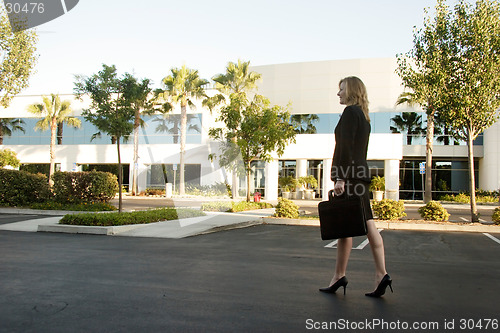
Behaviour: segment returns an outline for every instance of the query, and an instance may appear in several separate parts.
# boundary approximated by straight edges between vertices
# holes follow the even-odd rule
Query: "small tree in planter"
[[[298,182],[296,178],[292,176],[285,176],[287,177],[283,177],[279,178],[278,182],[281,188],[282,192],[282,196],[285,200],[290,198],[290,192],[294,190],[298,186]]]
[[[373,199],[376,201],[380,201],[383,199],[383,195],[385,190],[385,177],[375,176],[374,176],[371,181],[369,188],[373,193]]]
[[[318,186],[318,182],[314,176],[313,175],[309,175],[305,177],[299,177],[298,181],[300,185],[304,186],[305,190],[304,191],[304,199],[305,199],[309,200],[313,198],[313,190],[317,188]]]

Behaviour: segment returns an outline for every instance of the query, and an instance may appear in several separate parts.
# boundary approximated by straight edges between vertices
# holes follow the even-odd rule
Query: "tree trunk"
[[[231,183],[232,191],[232,198],[235,199],[235,198],[239,197],[239,186],[238,168],[238,164],[237,159],[236,159],[233,164],[232,177],[232,185]],[[236,136],[231,139],[234,146],[235,148],[237,145]]]
[[[51,120],[50,130],[51,130],[50,152],[50,158],[49,179],[49,187],[53,186],[52,174],[53,175],[55,171],[55,147],[56,143],[57,125],[57,120],[54,116]]]
[[[122,211],[122,186],[123,182],[122,167],[121,161],[120,146],[120,137],[118,137],[116,141],[117,145],[118,161],[118,178],[119,190],[118,188],[119,194],[119,213],[123,212]]]
[[[246,198],[247,202],[250,202],[250,177],[251,175],[250,162],[248,162],[246,167],[247,171],[246,173],[247,179],[247,194]]]
[[[63,122],[62,122],[57,125],[57,143],[58,145],[62,145],[63,131]]]
[[[137,195],[138,187],[137,181],[138,173],[138,155],[139,137],[140,115],[140,114],[139,110],[136,110],[134,124],[134,141],[133,164],[133,170],[132,185],[131,192],[133,196]]]
[[[475,189],[474,163],[473,148],[473,138],[472,131],[469,127],[467,135],[468,154],[469,174],[470,201],[471,215],[471,222],[479,222],[479,218],[477,210],[476,202]]]
[[[434,126],[434,117],[435,111],[433,110],[428,114],[427,121],[426,144],[426,154],[425,177],[425,182],[424,203],[427,203],[432,200],[432,160],[433,148]]]
[[[187,108],[185,104],[181,106],[181,130],[180,137],[181,135],[180,142],[180,155],[179,186],[179,195],[185,195],[185,160],[184,162],[185,154],[186,135],[187,127]]]

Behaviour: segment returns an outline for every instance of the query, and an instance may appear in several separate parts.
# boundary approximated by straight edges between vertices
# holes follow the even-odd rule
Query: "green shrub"
[[[54,182],[53,188],[52,188],[56,201],[62,203],[81,203],[108,202],[115,197],[118,188],[118,184],[116,176],[108,172],[94,171],[87,172],[55,172],[52,178]]]
[[[384,199],[377,202],[372,202],[372,207],[373,211],[378,218],[382,220],[394,220],[398,219],[407,215],[404,211],[405,210],[403,201],[397,201],[389,199]]]
[[[500,225],[500,209],[498,206],[494,211],[492,216],[492,220],[495,224]]]
[[[35,203],[30,205],[30,209],[49,210],[55,210],[78,211],[113,211],[118,209],[116,207],[108,203],[93,203],[71,204],[65,204],[53,201],[47,201],[42,203]]]
[[[239,212],[243,211],[260,209],[271,208],[273,207],[272,204],[264,202],[251,202],[243,201],[239,202],[225,201],[213,201],[215,202],[203,203],[201,207],[202,211],[223,212]]]
[[[93,213],[71,214],[66,215],[58,222],[61,224],[95,226],[114,226],[136,224],[144,224],[177,219],[201,216],[206,215],[199,210],[189,209],[161,208],[145,211],[127,212],[117,213],[119,212],[105,213]]]
[[[11,206],[28,206],[33,203],[42,202],[50,199],[51,195],[48,184],[48,180],[46,176],[41,174],[32,174],[24,171],[1,169],[0,167],[0,204]]]
[[[476,203],[491,203],[498,202],[499,195],[497,191],[487,191],[478,189],[476,192]],[[470,193],[461,193],[454,195],[447,194],[439,197],[439,200],[445,201],[449,201],[463,203],[470,203]]]
[[[273,207],[272,204],[264,202],[252,202],[243,201],[239,202],[233,202],[232,208],[231,212],[239,212],[243,211],[260,209],[271,208]]]
[[[155,195],[165,195],[165,189],[151,188],[147,188],[145,191],[140,193],[140,195],[152,196]]]
[[[294,218],[292,219],[298,218],[299,214],[299,210],[298,212],[299,207],[294,203],[291,200],[280,198],[276,207],[275,214],[274,216],[279,217],[290,218]]]
[[[202,211],[221,212],[227,212],[231,211],[232,207],[232,202],[230,201],[216,201],[214,202],[204,203],[200,206]]]
[[[418,211],[423,219],[426,220],[441,221],[447,221],[450,215],[444,207],[438,202],[434,201],[429,201],[426,205],[419,208]]]

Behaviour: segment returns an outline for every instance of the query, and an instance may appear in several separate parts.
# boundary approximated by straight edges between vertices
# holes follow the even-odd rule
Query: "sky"
[[[215,75],[224,72],[228,62],[249,61],[254,66],[288,63],[346,59],[392,57],[412,49],[414,27],[422,27],[425,16],[424,8],[434,8],[437,0],[351,0],[347,1],[331,0],[253,0],[249,1],[231,0],[146,0],[140,1],[120,0],[80,0],[76,6],[64,15],[36,28],[39,35],[38,50],[39,57],[36,72],[30,79],[30,87],[20,95],[61,94],[72,94],[75,74],[89,76],[102,69],[102,64],[115,65],[120,74],[128,72],[141,79],[150,78],[154,89],[160,87],[162,78],[170,74],[171,69],[185,65],[189,68],[198,70],[202,78],[209,79]]]

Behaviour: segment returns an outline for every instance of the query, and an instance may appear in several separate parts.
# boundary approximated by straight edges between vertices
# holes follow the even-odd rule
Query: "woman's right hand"
[[[342,195],[344,192],[345,185],[345,181],[341,179],[339,179],[335,182],[334,189],[334,194],[338,196]]]

